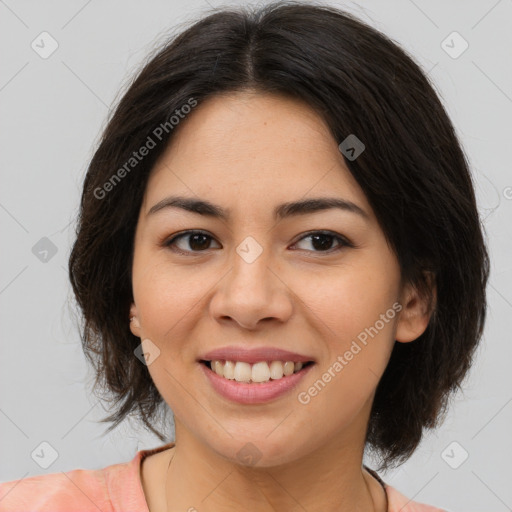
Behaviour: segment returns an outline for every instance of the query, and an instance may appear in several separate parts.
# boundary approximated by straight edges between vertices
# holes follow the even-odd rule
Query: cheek
[[[200,280],[193,272],[186,273],[177,271],[167,262],[156,261],[152,264],[145,264],[137,268],[137,261],[134,266],[133,288],[141,323],[143,337],[152,341],[159,349],[159,357],[147,367],[156,388],[176,416],[191,414],[190,396],[184,391],[182,383],[191,379],[193,368],[190,364],[196,357],[192,351],[194,345],[190,342],[190,335],[197,323],[197,315],[201,307],[201,298],[205,292],[204,279]],[[194,414],[199,414],[199,410],[194,410]],[[144,262],[141,257],[138,262]]]
[[[329,415],[342,417],[354,414],[371,396],[387,364],[394,342],[394,332],[397,312],[393,305],[398,294],[397,276],[390,270],[387,274],[380,271],[379,267],[364,266],[344,271],[335,278],[324,282],[316,281],[316,286],[301,285],[298,295],[302,297],[306,306],[304,310],[315,331],[320,333],[326,348],[319,365],[318,371],[297,391],[305,393],[302,403],[307,402],[320,412],[327,411]],[[340,408],[329,407],[334,403],[341,403]]]
[[[398,278],[390,268],[387,273],[378,266],[362,265],[348,268],[321,279],[305,279],[297,280],[294,284],[294,290],[305,306],[304,314],[310,317],[310,321],[321,327],[327,338],[334,343],[333,347],[339,349],[374,325],[391,308],[398,295]],[[387,322],[384,327],[379,321],[379,329],[389,337],[391,329],[391,322]]]
[[[177,340],[173,343],[165,343],[165,349],[172,348],[179,350],[179,340],[186,338],[183,333],[191,328],[191,323],[197,320],[197,312],[201,305],[201,298],[205,292],[205,281],[192,271],[186,272],[178,271],[167,262],[157,262],[138,267],[138,262],[135,262],[133,288],[144,336],[154,340],[158,344],[163,344],[167,341]]]

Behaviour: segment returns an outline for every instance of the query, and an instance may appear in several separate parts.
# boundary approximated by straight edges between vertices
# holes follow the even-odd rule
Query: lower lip
[[[315,364],[310,364],[298,372],[288,376],[262,383],[251,383],[239,382],[221,377],[203,363],[199,363],[214,389],[222,396],[235,402],[243,404],[252,404],[265,403],[273,400],[283,395],[293,389],[305,376]]]

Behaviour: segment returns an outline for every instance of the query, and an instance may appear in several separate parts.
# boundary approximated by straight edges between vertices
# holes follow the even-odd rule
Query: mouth
[[[207,382],[216,393],[229,401],[247,405],[267,403],[282,397],[284,399],[303,380],[316,364],[316,360],[310,355],[303,354],[277,347],[262,346],[249,348],[246,346],[230,345],[217,348],[199,355],[197,362]]]
[[[220,377],[226,380],[255,385],[267,383],[271,381],[276,381],[283,380],[292,375],[304,372],[309,367],[316,363],[313,361],[282,361],[278,360],[266,361],[260,361],[252,363],[241,361],[236,361],[216,359],[212,360],[200,360],[199,362]]]

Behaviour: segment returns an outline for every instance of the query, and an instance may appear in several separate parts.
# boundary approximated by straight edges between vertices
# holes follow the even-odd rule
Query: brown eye
[[[210,244],[213,239],[210,235],[199,231],[190,231],[179,234],[171,239],[164,245],[170,247],[180,253],[202,252],[210,248]],[[184,241],[181,246],[181,247],[177,245],[177,241]]]
[[[178,234],[163,244],[172,250],[181,254],[191,254],[204,252],[211,248],[211,242],[215,239],[206,233],[199,231],[189,231]],[[325,253],[330,253],[338,251],[346,247],[354,247],[354,245],[347,239],[337,234],[331,232],[315,231],[307,234],[300,239],[295,245],[303,240],[310,239],[310,246],[313,249],[305,249],[310,252]]]
[[[335,252],[341,249],[346,246],[350,247],[354,246],[350,242],[343,237],[336,234],[330,232],[316,231],[317,232],[312,232],[301,238],[299,242],[303,240],[310,239],[311,243],[311,247],[313,247],[313,252]],[[338,245],[333,248],[332,247],[337,241]]]

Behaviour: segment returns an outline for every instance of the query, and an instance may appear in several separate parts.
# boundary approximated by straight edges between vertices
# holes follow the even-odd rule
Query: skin
[[[413,342],[426,328],[429,318],[426,306],[413,287],[402,283],[398,260],[389,247],[365,195],[346,167],[338,146],[321,118],[306,104],[282,96],[246,92],[213,97],[198,106],[179,126],[168,148],[155,165],[148,182],[136,230],[133,270],[132,332],[142,340],[149,339],[161,352],[148,367],[155,385],[175,415],[176,447],[148,457],[142,466],[141,480],[150,512],[194,510],[222,512],[244,510],[258,512],[306,510],[310,512],[343,510],[362,511],[385,510],[386,496],[380,484],[361,467],[365,434],[376,386],[387,365],[394,342]],[[245,346],[274,346],[311,356],[317,363],[294,390],[266,404],[240,405],[217,395],[201,371],[197,358],[210,349],[237,344]],[[308,389],[348,349],[359,333],[371,326],[398,301],[403,308],[306,406],[298,401],[297,394]],[[368,214],[368,220],[347,211],[332,209],[274,221],[271,212],[280,203],[321,196],[342,198],[354,202]],[[170,207],[148,216],[151,207],[170,194],[206,199],[231,211],[231,219],[225,221]],[[236,247],[249,235],[262,246],[263,253],[250,265],[236,253]],[[164,244],[174,235],[185,230],[200,230],[212,237],[195,244],[187,235],[175,243],[189,255],[180,255]],[[356,247],[343,246],[335,239],[327,239],[325,250],[305,234],[311,230],[326,230],[349,239]],[[255,465],[245,465],[236,454],[248,441],[256,446],[262,456]]]

